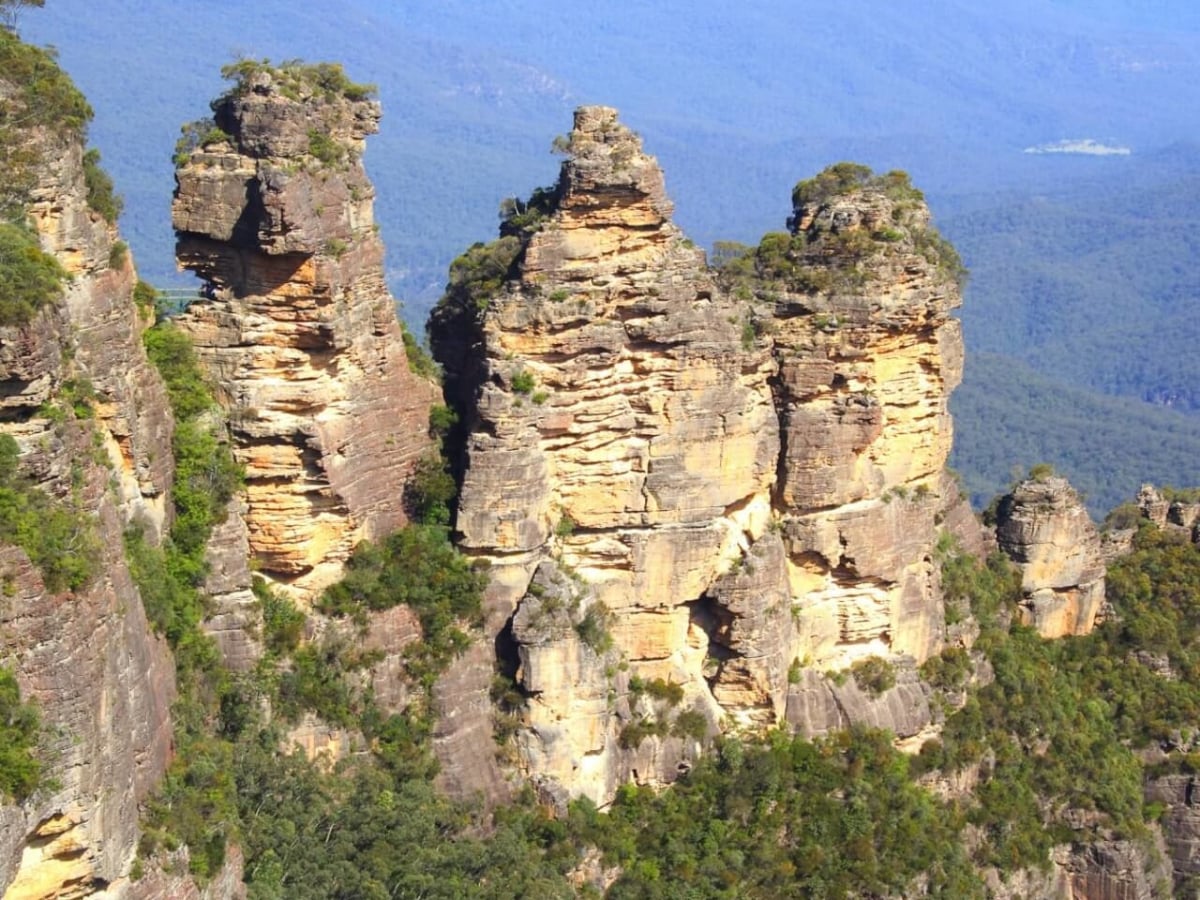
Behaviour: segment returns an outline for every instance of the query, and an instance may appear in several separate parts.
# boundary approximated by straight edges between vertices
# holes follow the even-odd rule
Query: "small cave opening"
[[[519,644],[514,635],[513,628],[515,613],[508,618],[503,628],[499,631],[494,640],[494,655],[497,674],[506,679],[516,683],[516,678],[520,665]]]
[[[734,617],[732,613],[714,598],[708,595],[703,595],[697,599],[686,604],[689,611],[689,627],[694,626],[704,632],[707,637],[706,659],[703,674],[705,679],[711,687],[719,680],[721,669],[727,661],[740,655],[730,647],[732,625]]]

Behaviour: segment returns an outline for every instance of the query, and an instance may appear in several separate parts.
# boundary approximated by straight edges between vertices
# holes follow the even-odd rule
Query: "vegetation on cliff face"
[[[200,630],[206,603],[201,587],[206,572],[205,545],[240,482],[240,473],[214,413],[216,404],[200,369],[190,341],[168,321],[161,321],[142,335],[148,354],[166,384],[176,426],[172,444],[176,467],[172,495],[175,516],[169,535],[156,547],[137,528],[125,533],[126,556],[150,623],[168,638],[175,656],[180,696],[174,708],[177,755],[148,809],[141,846],[142,853],[183,843],[189,846],[191,871],[200,878],[213,874],[224,861],[226,845],[236,832],[236,795],[231,770],[232,747],[219,735],[237,727],[244,713],[238,684],[222,666],[214,641]]]
[[[8,799],[22,801],[42,783],[42,763],[36,751],[40,726],[38,711],[33,704],[22,701],[16,678],[9,669],[0,666],[0,805]]]
[[[924,205],[924,195],[912,185],[907,173],[896,170],[878,176],[865,166],[844,161],[827,168],[813,178],[799,182],[793,190],[794,213],[789,222],[790,232],[768,232],[756,247],[744,247],[731,242],[719,242],[713,259],[720,269],[722,282],[741,299],[775,299],[781,290],[803,293],[856,293],[865,285],[871,262],[901,251],[922,255],[944,278],[963,284],[967,272],[955,249],[925,220],[914,217],[913,212]],[[891,207],[890,220],[870,228],[845,228],[824,222],[800,220],[802,214],[813,217],[832,202],[855,195],[884,197]]]
[[[1148,774],[1135,751],[1151,747],[1170,752],[1168,765],[1193,772],[1200,768],[1191,734],[1200,711],[1200,548],[1181,534],[1162,531],[1143,520],[1134,541],[1134,552],[1109,566],[1107,596],[1114,613],[1090,635],[1047,641],[1015,620],[1015,605],[1020,595],[1020,577],[1001,555],[982,565],[970,557],[949,552],[943,564],[943,582],[951,604],[968,600],[983,629],[975,649],[985,654],[995,677],[947,719],[941,738],[925,745],[915,763],[919,771],[955,772],[978,766],[979,780],[964,811],[967,820],[982,831],[975,862],[1005,871],[1049,865],[1049,849],[1056,844],[1118,838],[1149,841],[1145,823],[1155,812],[1143,806],[1143,783]]]
[[[241,96],[250,90],[251,81],[257,76],[263,75],[271,77],[286,98],[297,100],[306,94],[314,94],[328,100],[342,98],[352,101],[369,100],[377,95],[377,87],[372,84],[354,82],[346,74],[341,64],[325,62],[310,64],[293,58],[274,65],[269,59],[258,60],[243,58],[222,67],[221,74],[223,78],[233,83],[226,95],[214,103],[214,107],[221,104],[226,98]]]
[[[350,615],[365,626],[368,613],[404,604],[416,613],[421,623],[422,637],[408,652],[408,671],[429,686],[440,671],[469,645],[469,636],[459,627],[459,623],[480,624],[482,594],[487,578],[470,564],[452,545],[443,526],[412,524],[375,543],[367,541],[360,543],[347,563],[344,577],[326,591],[316,606],[324,613],[340,616]]]
[[[34,167],[39,157],[33,143],[46,137],[61,141],[82,135],[93,112],[85,98],[59,66],[52,52],[25,43],[9,28],[0,28],[0,78],[8,86],[0,99],[0,214],[6,219],[19,218],[35,178]]]
[[[81,589],[95,574],[96,551],[98,544],[94,516],[74,497],[67,501],[56,500],[18,471],[19,447],[10,435],[0,433],[0,542],[14,544],[22,548],[40,572],[47,589],[52,592]]]
[[[55,257],[42,251],[35,235],[22,225],[0,221],[0,326],[22,325],[28,323],[41,308],[59,298],[68,276]]]
[[[187,337],[166,320],[145,331],[143,338],[148,355],[164,379],[175,418],[173,446],[176,467],[172,495],[175,514],[169,537],[161,549],[152,547],[135,531],[125,537],[131,563],[150,621],[170,639],[178,651],[181,642],[193,643],[205,608],[200,588],[206,569],[204,558],[205,546],[214,526],[223,519],[227,504],[240,484],[241,473],[213,415],[216,405]]]

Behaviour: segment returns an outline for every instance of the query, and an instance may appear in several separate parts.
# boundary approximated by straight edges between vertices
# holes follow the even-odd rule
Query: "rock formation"
[[[1099,536],[1081,500],[1065,479],[1054,475],[1025,479],[1001,500],[998,508],[996,532],[1000,547],[1022,570],[1024,599],[1022,617],[1046,638],[1091,633],[1104,598],[1105,569]]]
[[[1146,484],[1139,491],[1136,502],[1142,516],[1160,528],[1179,533],[1186,534],[1193,543],[1200,544],[1200,503],[1195,498],[1194,493],[1186,498],[1175,497],[1168,499],[1152,485]]]
[[[414,464],[430,447],[426,426],[435,388],[409,371],[394,302],[383,281],[383,249],[372,220],[373,189],[360,162],[364,139],[378,128],[379,106],[332,69],[251,67],[214,106],[215,124],[179,166],[173,212],[180,262],[206,281],[205,296],[177,320],[193,339],[229,413],[237,457],[246,469],[245,536],[230,532],[229,540],[248,543],[250,557],[261,571],[305,599],[336,577],[355,543],[405,524],[403,485]],[[234,592],[228,608],[235,619],[243,596]]]
[[[1160,820],[1166,843],[1169,859],[1177,885],[1188,885],[1194,888],[1200,878],[1200,798],[1197,794],[1196,776],[1189,774],[1171,774],[1149,780],[1146,787],[1146,802],[1161,804],[1165,810]]]
[[[175,692],[173,666],[164,640],[152,635],[124,558],[121,533],[135,524],[155,541],[165,525],[165,496],[172,475],[171,418],[162,382],[148,362],[140,340],[144,324],[132,299],[136,273],[112,226],[88,206],[81,135],[44,133],[32,137],[36,145],[36,183],[27,209],[43,248],[52,253],[72,276],[59,300],[42,307],[29,323],[0,327],[0,432],[15,438],[21,450],[19,469],[58,501],[86,511],[98,536],[90,580],[76,590],[50,590],[23,550],[0,545],[0,570],[5,588],[0,610],[0,663],[14,671],[23,696],[38,703],[44,728],[41,759],[53,784],[19,804],[0,806],[0,888],[12,899],[85,896],[126,874],[137,847],[139,806],[167,768],[171,737],[169,707]]]
[[[942,472],[952,435],[946,402],[961,373],[961,337],[948,312],[959,302],[957,286],[939,259],[924,203],[900,176],[872,180],[867,172],[831,195],[797,202],[791,235],[767,237],[787,246],[745,286],[720,281],[673,222],[660,168],[610,108],[580,108],[558,185],[512,207],[499,241],[474,247],[454,264],[447,296],[430,324],[435,353],[446,368],[446,394],[465,422],[457,525],[463,550],[491,563],[493,623],[511,637],[513,675],[528,697],[519,755],[528,771],[556,789],[604,800],[625,779],[669,781],[695,741],[725,724],[756,729],[786,722],[796,668],[836,669],[875,654],[918,662],[940,649],[944,628],[931,550],[946,506]],[[675,693],[675,707],[649,703],[629,685],[655,684]]]

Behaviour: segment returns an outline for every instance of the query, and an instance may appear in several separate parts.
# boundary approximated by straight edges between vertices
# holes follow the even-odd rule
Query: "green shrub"
[[[93,112],[85,99],[58,65],[55,52],[23,43],[12,30],[0,26],[0,71],[3,75],[5,90],[0,98],[0,219],[16,222],[22,219],[46,151],[57,154],[57,148],[47,145],[46,136],[53,144],[82,138]]]
[[[429,434],[440,441],[444,441],[445,437],[458,421],[458,415],[451,407],[440,404],[436,404],[430,408],[429,419]]]
[[[480,311],[486,309],[490,301],[501,288],[521,250],[521,242],[518,237],[509,235],[487,244],[476,243],[451,263],[447,290],[441,302],[454,304]]]
[[[210,116],[184,124],[180,130],[180,136],[177,140],[174,148],[173,159],[176,168],[185,165],[196,150],[215,144],[233,141],[232,137],[220,128]]]
[[[169,322],[162,322],[144,332],[143,339],[148,355],[162,376],[167,388],[172,409],[177,419],[190,420],[215,407],[215,401],[202,371],[191,340],[185,333]]]
[[[149,283],[139,279],[135,286],[132,297],[140,313],[144,318],[149,318],[155,315],[158,298],[158,291]]]
[[[100,151],[92,147],[84,153],[83,162],[88,207],[110,224],[115,224],[123,208],[123,199],[114,193],[114,185],[112,179],[100,166]]]
[[[697,710],[685,710],[678,714],[671,726],[671,733],[680,737],[690,738],[702,743],[707,737],[709,725],[705,716]]]
[[[243,96],[248,91],[250,78],[259,73],[269,74],[279,87],[280,92],[291,99],[298,99],[305,90],[329,101],[341,97],[354,102],[372,99],[377,93],[377,88],[374,84],[353,82],[346,74],[341,64],[324,62],[311,64],[298,60],[288,60],[274,66],[269,59],[256,60],[244,58],[222,67],[221,74],[223,78],[234,83],[225,96]]]
[[[965,685],[972,673],[972,666],[969,652],[961,647],[947,647],[937,656],[929,657],[920,668],[920,675],[934,688],[944,690],[957,690]]]
[[[877,656],[872,656],[859,660],[852,664],[850,671],[857,685],[860,689],[873,696],[878,696],[884,693],[895,685],[895,673],[894,666],[884,658]]]
[[[307,644],[291,654],[290,666],[280,673],[274,707],[277,713],[287,721],[295,722],[304,711],[312,711],[325,722],[347,728],[355,726],[364,709],[362,696],[354,688],[346,676],[362,667],[364,660],[349,653],[342,642],[334,638],[327,638],[319,644]]]
[[[531,393],[536,386],[536,379],[532,374],[525,370],[519,370],[512,375],[510,382],[512,390],[516,393],[527,395]]]
[[[422,626],[423,640],[411,645],[407,663],[411,674],[431,679],[467,646],[468,640],[460,625],[474,625],[480,621],[482,591],[487,580],[451,545],[446,529],[432,525],[410,525],[377,542],[365,541],[358,545],[348,561],[342,580],[326,589],[317,602],[317,608],[328,615],[349,616],[365,622],[367,613],[405,604],[417,614]]]
[[[0,434],[0,541],[21,547],[40,572],[47,590],[55,593],[67,590],[78,590],[87,584],[95,573],[100,549],[95,519],[74,497],[68,501],[55,500],[33,482],[18,472],[19,447],[10,435]]]
[[[111,245],[108,260],[109,267],[113,269],[123,269],[128,259],[128,246],[124,241],[118,240]]]
[[[582,620],[576,624],[574,628],[580,640],[597,654],[601,655],[609,651],[613,645],[613,641],[610,631],[612,620],[612,614],[604,603],[597,601],[588,608]]]
[[[514,197],[506,198],[500,205],[501,235],[525,236],[539,230],[552,212],[557,202],[556,187],[537,187],[527,201]]]
[[[659,678],[655,678],[645,683],[644,688],[648,695],[658,700],[665,702],[671,707],[678,706],[683,699],[684,693],[683,685]]]
[[[40,719],[35,705],[21,701],[19,686],[13,673],[5,667],[0,667],[0,802],[15,800],[19,802],[30,796],[42,783],[42,764],[36,752],[40,726]]]
[[[664,717],[653,720],[643,717],[624,726],[618,735],[618,742],[622,748],[629,750],[638,748],[649,737],[666,737],[670,732],[670,724]]]
[[[869,183],[873,174],[870,168],[864,165],[848,162],[839,162],[828,167],[816,176],[810,179],[798,182],[793,189],[792,200],[794,208],[804,205],[819,205],[836,196],[848,194],[861,189]]]
[[[440,368],[428,352],[406,326],[401,322],[402,335],[409,371],[430,381],[440,381],[441,375]]]
[[[15,87],[14,93],[4,99],[8,121],[19,121],[22,129],[47,128],[61,138],[81,136],[93,113],[85,98],[58,64],[55,51],[26,44],[10,31],[0,28],[0,68],[7,83]]]
[[[308,153],[313,157],[325,165],[336,166],[344,160],[346,155],[346,149],[338,143],[326,132],[313,128],[308,131]]]
[[[1053,466],[1049,463],[1042,462],[1034,465],[1029,469],[1028,476],[1029,479],[1040,483],[1047,481],[1055,475]]]
[[[412,519],[425,525],[446,526],[450,524],[452,510],[457,493],[457,484],[440,453],[431,452],[419,460],[405,488],[405,500]]]
[[[349,244],[344,240],[336,238],[330,238],[324,244],[323,251],[326,255],[335,259],[339,259],[346,253],[349,248]]]
[[[799,657],[794,657],[789,667],[787,675],[787,680],[789,684],[799,684],[803,678],[803,671],[804,667]]]
[[[22,325],[29,322],[39,309],[59,298],[68,276],[55,257],[42,251],[35,235],[26,229],[10,223],[0,222],[0,326]]]
[[[262,638],[267,651],[278,656],[286,656],[296,650],[304,634],[306,617],[291,600],[273,588],[261,577],[255,576],[252,582],[252,590],[261,608],[263,625]]]
[[[242,473],[220,428],[205,415],[216,406],[188,336],[166,320],[142,333],[147,353],[165,382],[175,421],[172,446],[176,469],[171,496],[175,513],[169,537],[161,549],[149,546],[137,532],[126,537],[126,551],[152,622],[176,645],[197,638],[198,625],[203,613],[203,602],[196,592],[206,573],[205,548],[214,526],[225,518],[229,501],[242,484]],[[192,646],[206,654],[210,652],[197,643]]]
[[[741,330],[741,345],[743,350],[748,351],[753,350],[758,336],[758,326],[755,320],[748,316],[743,320]]]
[[[148,541],[142,531],[135,528],[127,531],[124,537],[125,554],[134,582],[138,587],[147,618],[157,632],[167,637],[172,646],[177,646],[198,629],[205,611],[203,598],[195,585],[197,564],[185,557],[168,541],[165,547],[156,547]]]

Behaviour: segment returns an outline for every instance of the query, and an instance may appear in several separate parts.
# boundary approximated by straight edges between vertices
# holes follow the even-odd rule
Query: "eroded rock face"
[[[53,497],[76,504],[93,517],[98,540],[91,581],[76,591],[51,592],[21,549],[0,546],[0,569],[6,592],[0,607],[0,662],[14,671],[23,696],[37,701],[43,725],[45,773],[57,783],[20,804],[0,805],[0,885],[6,898],[82,897],[104,888],[127,873],[137,847],[139,806],[166,770],[171,746],[170,704],[175,694],[174,669],[165,641],[152,634],[124,558],[122,532],[136,524],[155,542],[166,527],[166,493],[172,476],[171,417],[163,385],[140,343],[144,322],[131,299],[136,277],[129,255],[113,251],[117,231],[88,207],[80,138],[41,136],[41,164],[28,212],[45,251],[53,253],[71,276],[61,299],[44,307],[27,325],[0,328],[0,431],[15,438],[21,450],[19,469]],[[72,398],[91,409],[90,417],[76,419]]]
[[[543,228],[522,237],[521,260],[498,297],[483,310],[468,302],[444,307],[430,328],[448,370],[448,391],[472,420],[458,518],[462,548],[493,563],[493,583],[511,586],[492,601],[514,610],[540,561],[554,557],[579,574],[593,600],[611,612],[614,647],[643,676],[684,684],[687,704],[713,704],[701,671],[707,638],[692,623],[692,607],[766,527],[779,437],[767,382],[775,367],[766,348],[743,349],[740,309],[719,292],[699,252],[672,223],[660,169],[609,108],[580,109],[571,138],[571,153]],[[536,702],[531,707],[530,732],[543,746],[529,751],[541,770],[599,799],[607,797],[616,772],[633,767],[617,761],[621,718],[605,707],[583,754],[555,754],[547,724],[568,715],[567,710]],[[588,663],[573,691],[571,705],[594,705],[615,690],[603,665]],[[576,667],[577,642],[567,639],[532,654],[526,673]],[[525,617],[519,612],[513,628],[519,639]]]
[[[251,556],[262,572],[306,599],[335,578],[354,544],[405,524],[404,483],[418,458],[431,447],[426,428],[435,387],[409,372],[394,302],[383,281],[383,249],[372,220],[373,189],[359,161],[365,137],[377,129],[379,104],[324,90],[303,81],[283,87],[269,71],[248,76],[216,105],[216,122],[228,137],[197,148],[178,171],[173,213],[179,261],[207,281],[206,298],[190,306],[177,322],[192,338],[230,416],[236,456],[246,470],[246,538]]]
[[[952,439],[946,401],[961,374],[961,336],[949,312],[959,301],[957,286],[929,251],[928,212],[914,190],[894,198],[881,181],[795,209],[790,266],[834,272],[818,285],[790,282],[746,297],[718,279],[672,221],[661,170],[609,107],[579,109],[558,184],[513,207],[499,242],[473,248],[452,267],[449,291],[430,324],[435,353],[446,369],[446,394],[466,425],[457,524],[463,550],[492,564],[491,622],[510,622],[514,671],[528,698],[517,754],[526,770],[556,790],[606,801],[621,780],[670,781],[694,747],[687,734],[711,735],[720,724],[760,730],[789,720],[789,671],[802,664],[838,669],[870,654],[920,661],[941,648],[944,626],[932,552],[939,525],[958,501],[941,474]],[[579,583],[574,609],[607,609],[611,649],[590,655],[577,638],[580,621],[567,615],[546,635],[529,624],[544,620],[547,565],[573,573]],[[670,710],[646,707],[629,683],[675,685],[680,697]],[[470,690],[453,669],[458,709]],[[849,277],[834,246],[852,247]]]
[[[1104,581],[1105,569],[1099,536],[1081,500],[1065,479],[1053,475],[1039,479],[1027,479],[1002,499],[998,509],[996,532],[1000,547],[1022,570],[1024,600],[1021,616],[1047,638],[1090,633],[1104,599]]]
[[[1175,774],[1152,779],[1146,784],[1146,798],[1147,802],[1163,804],[1165,811],[1160,821],[1176,886],[1189,885],[1193,891],[1200,882],[1200,788],[1194,775],[1187,774]]]
[[[120,241],[116,230],[88,207],[80,140],[47,151],[55,163],[46,167],[33,194],[29,212],[45,250],[54,254],[72,276],[64,289],[65,316],[69,326],[69,343],[41,340],[33,360],[69,349],[73,357],[71,371],[64,376],[87,382],[95,392],[94,410],[99,426],[97,433],[113,466],[121,513],[127,523],[137,521],[148,530],[151,540],[157,540],[165,525],[167,492],[173,476],[171,441],[173,421],[163,382],[147,357],[140,336],[151,321],[140,314],[131,297],[137,278],[130,253],[113,247]]]

